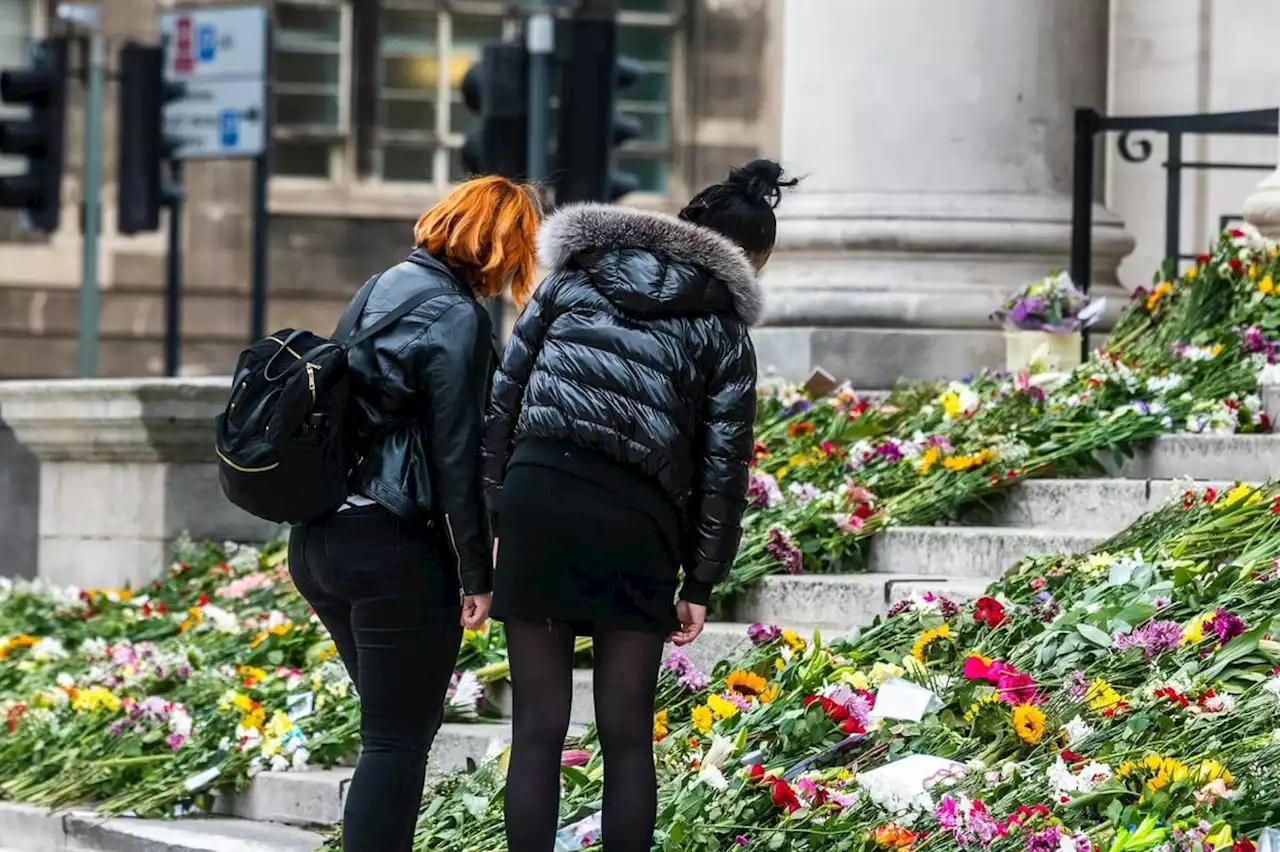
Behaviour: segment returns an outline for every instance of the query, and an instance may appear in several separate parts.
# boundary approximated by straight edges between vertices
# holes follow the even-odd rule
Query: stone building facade
[[[1080,105],[1128,115],[1218,112],[1275,106],[1280,97],[1280,54],[1269,47],[1280,27],[1280,2],[1263,0],[621,0],[624,51],[644,61],[650,73],[623,105],[647,130],[621,158],[645,188],[626,202],[668,210],[737,161],[772,155],[807,180],[783,208],[781,248],[765,277],[772,310],[756,341],[764,363],[797,375],[820,363],[866,386],[883,386],[899,375],[957,375],[1001,359],[1000,340],[987,316],[1004,291],[1067,260],[1072,109]],[[270,324],[327,328],[351,289],[406,250],[412,221],[461,173],[456,151],[467,122],[454,86],[484,40],[514,33],[514,0],[275,0],[275,170],[271,185]],[[248,335],[251,168],[236,162],[201,162],[188,167],[183,364],[188,373],[224,372]],[[60,376],[73,372],[80,240],[77,229],[79,109],[72,108],[63,232],[47,240],[18,232],[13,216],[0,212],[0,376]],[[112,170],[114,123],[107,111],[101,350],[104,375],[149,375],[161,370],[163,235],[126,239],[114,233]],[[1125,163],[1111,141],[1102,150],[1095,220],[1095,283],[1118,304],[1127,290],[1148,281],[1160,258],[1164,221],[1163,139],[1155,135],[1149,162]],[[1183,178],[1183,247],[1210,241],[1222,216],[1235,215],[1264,174],[1244,171],[1203,171]],[[0,65],[14,65],[24,39],[48,31],[56,0],[0,0]],[[170,0],[99,0],[102,28],[115,48],[127,38],[154,41],[156,15]],[[1187,159],[1275,163],[1275,139],[1216,137],[1188,141]]]
[[[273,175],[270,187],[269,327],[329,328],[348,295],[369,276],[402,256],[410,245],[412,223],[462,172],[457,151],[469,123],[456,86],[486,40],[516,36],[515,0],[275,0]],[[621,48],[645,63],[648,72],[621,106],[646,128],[641,138],[627,145],[619,165],[639,177],[642,189],[627,202],[667,210],[705,183],[722,177],[728,165],[776,148],[776,91],[767,78],[774,34],[772,0],[621,0]],[[249,333],[252,165],[233,161],[193,161],[187,165],[182,362],[186,375],[227,372]],[[80,251],[77,210],[82,153],[81,84],[74,80],[62,231],[49,238],[20,232],[15,214],[0,212],[0,377],[54,377],[74,374]],[[128,238],[114,232],[114,82],[106,91],[100,365],[104,376],[153,375],[162,372],[164,234]],[[126,39],[155,43],[157,13],[167,8],[217,5],[215,1],[171,4],[160,0],[98,0],[100,26],[113,58]],[[24,41],[57,29],[55,0],[0,0],[0,66],[21,65]],[[448,100],[436,100],[443,73]]]

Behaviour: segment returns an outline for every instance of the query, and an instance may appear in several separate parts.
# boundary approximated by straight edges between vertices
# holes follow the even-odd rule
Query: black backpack
[[[379,334],[435,295],[449,291],[437,287],[415,294],[366,329],[351,334],[380,276],[369,280],[354,297],[330,339],[302,330],[284,329],[248,347],[238,359],[230,399],[224,412],[216,418],[215,446],[223,492],[232,503],[256,517],[278,523],[302,524],[339,508],[349,495],[348,479],[353,459],[351,440],[344,434],[350,389],[347,350]]]

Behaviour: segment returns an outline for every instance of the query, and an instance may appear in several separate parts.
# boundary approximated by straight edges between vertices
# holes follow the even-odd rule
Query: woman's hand
[[[461,620],[462,626],[467,629],[478,630],[488,620],[492,596],[490,592],[485,594],[469,595],[464,596]]]
[[[681,600],[677,605],[677,617],[681,627],[668,638],[677,647],[690,644],[700,635],[704,628],[706,620],[707,610],[706,606]]]

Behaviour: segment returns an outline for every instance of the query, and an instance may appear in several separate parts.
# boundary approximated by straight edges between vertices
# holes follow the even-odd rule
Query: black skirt
[[[606,628],[668,634],[678,627],[674,605],[679,579],[678,528],[674,506],[647,498],[653,491],[633,473],[620,473],[636,482],[619,479],[620,468],[580,450],[558,445],[564,452],[555,455],[572,463],[550,465],[514,459],[504,480],[492,614],[495,619],[552,620],[568,623],[580,634],[589,635]]]

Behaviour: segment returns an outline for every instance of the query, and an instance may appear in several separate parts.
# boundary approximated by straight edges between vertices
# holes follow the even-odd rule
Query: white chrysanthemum
[[[473,672],[468,671],[461,674],[450,699],[450,704],[458,710],[467,713],[475,713],[484,693],[484,689]]]

